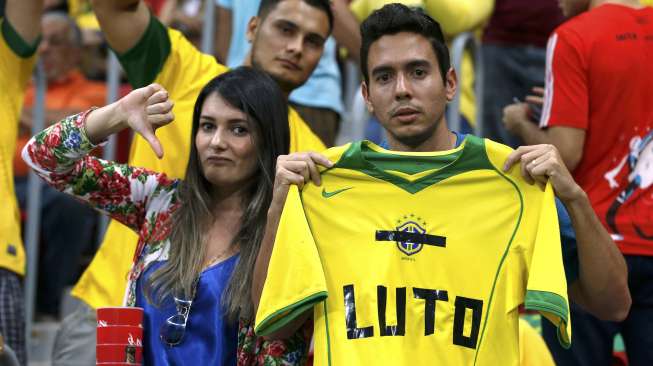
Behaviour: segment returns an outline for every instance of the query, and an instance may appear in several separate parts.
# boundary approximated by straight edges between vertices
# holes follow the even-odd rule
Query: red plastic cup
[[[109,362],[114,363],[116,362],[123,363],[142,364],[142,347],[133,346],[131,345],[105,345],[96,345],[96,363],[107,363]]]
[[[135,326],[106,326],[106,327],[97,327],[97,344],[100,345],[107,344],[132,345],[142,347],[143,337],[143,328]]]
[[[97,309],[97,321],[98,327],[111,326],[137,326],[142,327],[143,317],[143,309],[138,307],[106,307]]]

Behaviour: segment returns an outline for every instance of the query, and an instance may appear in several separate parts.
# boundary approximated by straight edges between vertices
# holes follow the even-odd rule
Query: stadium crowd
[[[52,321],[59,325],[51,356],[52,365],[100,365],[97,308],[142,308],[138,359],[121,360],[148,365],[381,365],[653,365],[653,208],[653,72],[653,1],[647,0],[194,0],[1,0],[0,5],[0,199],[0,364],[29,365],[27,324]],[[108,81],[113,54],[120,64],[119,87],[112,91]],[[36,246],[37,276],[28,272],[27,244]],[[39,241],[27,243],[29,221],[36,220]],[[30,276],[37,286],[35,298],[24,292]],[[61,305],[71,295],[80,302],[73,310]],[[37,202],[31,186],[40,177]],[[35,306],[33,317],[26,319],[25,307]],[[472,41],[463,49],[456,46],[466,36]],[[38,202],[37,217],[27,207]]]

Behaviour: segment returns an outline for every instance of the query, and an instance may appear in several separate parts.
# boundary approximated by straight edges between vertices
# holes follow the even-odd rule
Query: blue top
[[[344,108],[341,87],[341,75],[336,60],[336,41],[330,36],[325,44],[322,56],[314,71],[304,85],[292,92],[289,97],[290,102],[310,107],[330,109],[342,115]],[[226,62],[228,67],[232,68],[241,66],[251,46],[246,37],[246,31],[249,20],[256,15],[260,4],[260,0],[235,1],[231,0],[216,0],[217,4],[223,8],[231,10],[232,18],[232,30],[229,50]]]
[[[237,262],[238,255],[234,255],[228,259],[208,268],[202,272],[198,284],[195,297],[191,306],[184,336],[180,343],[174,346],[167,345],[160,338],[160,329],[167,319],[177,313],[174,301],[171,297],[167,297],[159,307],[146,301],[143,291],[144,279],[149,278],[154,271],[162,266],[166,262],[160,261],[152,263],[138,279],[136,294],[136,306],[144,308],[143,360],[145,365],[236,365],[237,338],[238,326],[237,322],[232,324],[228,322],[220,308],[222,303],[222,294]]]
[[[560,230],[560,236],[562,247],[563,262],[566,278],[568,285],[572,283],[578,279],[579,266],[578,257],[576,236],[575,231],[572,225],[570,217],[563,203],[556,197],[555,202],[557,211]],[[456,135],[456,142],[455,147],[458,147],[463,141],[466,135],[455,131],[451,131]],[[388,148],[388,144],[386,140],[381,143],[381,147]]]

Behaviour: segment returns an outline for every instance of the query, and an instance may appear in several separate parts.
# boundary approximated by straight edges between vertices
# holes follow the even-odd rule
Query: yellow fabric
[[[159,160],[147,142],[139,135],[135,136],[131,147],[129,164],[167,173],[172,178],[184,177],[190,149],[192,115],[195,101],[202,87],[217,75],[227,71],[226,67],[216,62],[214,56],[201,53],[179,32],[169,28],[168,33],[171,44],[171,51],[155,81],[168,90],[170,98],[175,104],[173,110],[176,120],[164,128],[157,129],[157,135],[164,149],[164,158]],[[138,238],[136,234],[128,228],[112,220],[109,225],[102,244],[93,260],[71,293],[95,308],[103,306],[116,306],[122,304],[128,272],[131,266]],[[295,111],[289,110],[290,151],[324,150],[325,146]]]
[[[526,321],[521,318],[519,320],[519,324],[520,366],[555,366],[555,363],[549,350],[541,335]]]
[[[0,210],[0,267],[21,275],[25,274],[25,255],[20,230],[20,215],[18,205],[15,197],[13,177],[13,159],[15,146],[18,135],[18,124],[23,102],[23,98],[36,57],[23,58],[19,56],[10,48],[1,32],[0,33],[0,103],[0,120],[3,126],[0,130],[0,202],[2,202],[2,210]],[[6,20],[0,19],[0,25]]]
[[[468,136],[462,146],[454,150],[434,153],[392,153],[369,143],[364,144],[361,153],[357,143],[328,150],[326,154],[337,166],[322,173],[322,186],[308,184],[300,191],[293,186],[284,207],[256,319],[256,332],[263,335],[273,333],[302,312],[313,307],[315,365],[451,365],[519,365],[518,306],[524,302],[527,308],[540,311],[557,325],[563,342],[570,339],[569,310],[553,190],[549,184],[544,191],[523,181],[517,166],[504,176],[498,170],[511,150],[505,146]],[[396,235],[408,232],[446,237],[443,246],[399,242]],[[418,292],[425,289],[439,297],[431,309]],[[410,181],[392,174],[393,170],[420,177]],[[427,326],[429,317],[434,319],[431,333]],[[408,162],[397,156],[410,157]]]
[[[359,22],[361,22],[370,15],[373,11],[382,7],[387,4],[394,3],[399,3],[403,4],[407,6],[423,8],[425,7],[425,0],[399,0],[395,1],[383,0],[353,0],[350,4],[350,9],[354,15],[355,15]]]
[[[460,33],[479,29],[489,18],[492,12],[494,5],[494,0],[424,0],[425,4],[425,9],[428,14],[439,22],[445,35],[449,37],[453,37]]]
[[[403,1],[381,0],[354,0],[349,7],[361,23],[372,11],[390,3],[398,2],[410,6],[421,7],[432,17],[439,22],[446,37],[451,39],[463,32],[471,31],[478,32],[491,15],[494,5],[494,0],[409,0]],[[461,97],[460,110],[462,115],[469,121],[473,128],[476,122],[476,104],[474,90],[474,63],[472,54],[468,50],[464,52],[460,70],[456,70],[461,83],[460,87]]]
[[[69,13],[71,17],[75,19],[77,23],[80,28],[85,29],[100,30],[99,23],[92,9],[90,2],[87,0],[68,0]]]

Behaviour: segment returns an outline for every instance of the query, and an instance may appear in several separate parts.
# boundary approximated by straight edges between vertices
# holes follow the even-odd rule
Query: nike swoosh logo
[[[322,196],[325,198],[329,198],[343,192],[353,188],[355,187],[347,187],[345,188],[339,189],[331,192],[327,192],[324,187],[322,191]]]

